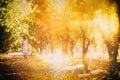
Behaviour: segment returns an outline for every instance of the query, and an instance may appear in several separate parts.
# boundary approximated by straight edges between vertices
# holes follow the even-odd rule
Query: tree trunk
[[[109,78],[113,80],[118,80],[118,74],[117,61],[118,49],[118,45],[117,41],[115,41],[112,43],[111,41],[107,41],[106,39],[105,43],[107,47],[107,49],[109,56]],[[114,46],[113,44],[114,42]]]
[[[70,40],[69,43],[70,55],[73,59],[74,57],[74,51],[73,51],[75,44],[74,40]]]
[[[88,64],[86,59],[86,55],[90,44],[90,40],[87,38],[86,37],[83,31],[83,40],[82,44],[83,42],[82,47],[82,60],[86,74],[87,73],[91,72],[90,71],[88,68]]]
[[[111,76],[112,80],[120,80],[120,79],[118,79],[119,75],[118,76],[117,55],[118,55],[118,45],[120,41],[120,34],[119,33],[120,33],[120,24],[118,29],[118,37],[116,37],[117,39],[116,39],[116,45],[114,47],[112,51],[110,49],[108,51],[109,52],[109,58],[110,58],[110,67],[109,67],[110,76]],[[120,9],[119,8],[120,8],[120,5],[119,5],[120,4],[120,1],[119,0],[115,0],[116,3],[117,3],[117,7],[118,7],[118,16],[119,16],[119,22],[120,22],[120,14],[119,13],[120,13]],[[111,52],[110,51],[111,51]],[[112,54],[113,53],[113,54]]]
[[[84,66],[84,69],[86,73],[89,73],[90,71],[88,68],[88,64],[86,58],[86,53],[83,53],[82,56],[82,62]]]
[[[109,54],[109,61],[110,59],[109,64],[109,74],[110,72],[109,77],[113,80],[118,80],[118,75],[117,62],[117,57],[118,53],[117,49],[118,51],[118,46],[115,46],[113,49],[112,51],[112,49],[108,50]]]

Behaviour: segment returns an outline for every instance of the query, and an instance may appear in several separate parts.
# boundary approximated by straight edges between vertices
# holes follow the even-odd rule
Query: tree
[[[36,5],[37,5],[36,11],[34,17],[33,15],[34,19],[33,17],[33,22],[30,27],[30,30],[33,32],[31,33],[32,37],[30,43],[34,48],[36,50],[40,49],[40,53],[42,53],[44,49],[46,49],[47,44],[48,46],[49,41],[50,40],[48,40],[50,36],[49,35],[50,33],[49,28],[50,24],[49,21],[50,19],[48,18],[50,18],[48,9],[48,5],[47,0],[41,0],[37,1],[39,0],[35,0],[32,2]]]
[[[0,3],[0,53],[4,53],[4,52],[8,51],[10,46],[9,45],[10,42],[9,41],[10,33],[8,32],[6,32],[5,28],[6,30],[5,20],[5,16],[7,12],[7,5],[13,0],[1,0]]]
[[[108,12],[108,13],[105,14],[103,13],[105,12],[101,13],[105,15],[102,16],[106,15],[106,17],[103,17],[102,21],[107,23],[102,23],[104,24],[106,28],[103,27],[103,25],[98,26],[101,27],[101,32],[103,36],[104,40],[104,44],[106,45],[109,57],[109,71],[108,69],[109,73],[109,77],[113,80],[116,80],[118,76],[117,63],[118,48],[119,42],[119,21],[117,12],[116,5],[115,3],[110,3],[108,4],[112,6],[108,8],[107,6],[106,8]]]
[[[116,33],[111,32],[114,33],[110,36],[108,36],[112,38],[109,38],[105,37],[105,45],[107,46],[107,50],[109,55],[109,61],[110,59],[109,64],[109,69],[110,77],[114,80],[118,77],[117,61],[118,51],[119,39],[119,28],[117,28],[117,24],[115,28],[117,29]]]
[[[68,36],[71,35],[66,33],[67,31],[65,30],[69,30],[69,24],[70,14],[69,10],[65,11],[67,9],[66,6],[67,5],[63,5],[62,8],[58,6],[60,4],[56,1],[54,2],[51,0],[38,1],[36,0],[35,2],[38,6],[37,10],[39,11],[37,13],[36,11],[35,20],[36,22],[33,23],[35,24],[34,27],[31,27],[31,31],[32,29],[34,33],[34,37],[37,41],[36,45],[38,46],[35,48],[39,48],[40,47],[41,52],[44,48],[45,50],[45,47],[49,46],[51,50],[52,51],[53,51],[55,47],[62,46],[63,52],[68,53],[68,49],[67,51],[68,45],[68,38],[69,40]],[[59,8],[61,10],[59,10],[55,8]],[[63,8],[63,6],[64,6],[66,7]],[[55,6],[57,7],[54,7]]]
[[[91,44],[95,45],[94,44],[95,42],[93,41],[93,37],[91,37],[92,30],[93,32],[94,30],[94,24],[92,24],[92,20],[94,19],[94,15],[95,11],[99,8],[99,5],[94,8],[93,7],[96,2],[97,1],[95,1],[91,3],[91,1],[87,0],[85,1],[81,0],[77,0],[74,5],[75,10],[77,14],[76,16],[80,16],[76,19],[80,22],[79,23],[77,26],[79,27],[76,32],[77,32],[77,42],[80,43],[82,50],[81,54],[82,52],[82,62],[84,66],[84,69],[86,73],[90,72],[90,70],[88,68],[87,58],[86,56],[88,52],[88,50]],[[81,16],[82,15],[84,16]]]
[[[8,4],[7,7],[7,12],[5,16],[5,23],[6,27],[5,31],[10,33],[10,37],[9,40],[10,44],[8,45],[10,45],[10,49],[13,51],[20,51],[21,49],[22,36],[25,34],[29,35],[29,30],[28,32],[29,28],[29,23],[32,22],[31,16],[34,11],[35,8],[31,1],[23,0],[14,0]]]

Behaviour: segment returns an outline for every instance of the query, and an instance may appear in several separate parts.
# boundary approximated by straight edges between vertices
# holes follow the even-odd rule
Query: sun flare
[[[33,29],[33,32],[35,32],[35,35],[34,35],[37,40],[36,44],[32,44],[38,49],[39,47],[39,54],[40,52],[39,58],[53,65],[58,66],[63,66],[76,63],[78,60],[78,64],[82,64],[82,58],[83,52],[86,52],[86,57],[88,60],[93,59],[105,59],[103,60],[109,59],[108,47],[106,46],[105,42],[106,40],[112,42],[109,44],[115,44],[113,40],[115,40],[116,36],[118,35],[119,29],[119,23],[116,4],[111,4],[108,0],[104,0],[102,3],[101,0],[91,2],[90,0],[64,0],[58,1],[60,0],[48,0],[47,5],[46,7],[45,5],[43,10],[42,7],[44,6],[39,5],[41,11],[42,9],[43,11],[44,12],[37,13],[36,16],[36,28]]]

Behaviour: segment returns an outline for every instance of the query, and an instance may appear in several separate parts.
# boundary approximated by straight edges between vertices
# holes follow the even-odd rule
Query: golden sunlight
[[[110,35],[115,33],[116,35],[116,31],[118,33],[119,28],[119,24],[117,12],[116,5],[112,5],[112,7],[110,7],[110,9],[104,12],[102,11],[104,10],[99,9],[101,10],[96,11],[96,15],[94,19],[93,18],[93,23],[100,28],[102,34],[103,33],[107,35]]]
[[[47,54],[43,54],[39,56],[39,58],[44,60],[45,62],[49,62],[51,64],[55,66],[58,66],[62,65],[60,66],[67,64],[68,64],[68,63],[70,59],[70,57],[63,55],[63,53],[61,49],[57,48],[54,52],[55,53]],[[37,54],[37,56],[38,56],[38,55]]]
[[[36,17],[37,17],[37,20],[35,21],[39,22],[35,24],[38,26],[32,30],[34,31],[36,35],[35,36],[38,42],[39,43],[34,46],[37,48],[41,48],[41,52],[40,53],[39,58],[49,63],[57,66],[58,65],[68,65],[72,63],[76,63],[74,62],[79,59],[79,64],[80,64],[83,62],[81,61],[82,57],[84,51],[86,55],[85,55],[88,60],[91,59],[97,59],[101,58],[104,59],[108,59],[109,55],[108,54],[107,47],[105,43],[105,37],[104,39],[105,36],[107,40],[112,40],[113,37],[117,34],[118,34],[119,24],[118,18],[116,5],[115,4],[110,7],[109,6],[108,4],[111,4],[106,0],[105,2],[97,1],[99,2],[95,1],[94,2],[93,4],[90,0],[80,0],[82,1],[74,0],[75,1],[69,0],[48,0],[48,2],[49,6],[45,6],[45,9],[42,10],[45,12],[38,13]],[[101,2],[100,4],[98,3]],[[98,5],[95,4],[97,3]]]
[[[54,9],[59,13],[63,10],[66,4],[66,0],[48,0],[52,8]]]
[[[120,15],[120,0],[0,0],[0,57],[0,80],[2,79],[6,80],[7,79],[12,80],[10,79],[22,80],[20,79],[29,80],[116,80],[120,80],[120,25],[119,21]],[[4,54],[9,56],[4,58]],[[114,78],[118,76],[119,78]]]

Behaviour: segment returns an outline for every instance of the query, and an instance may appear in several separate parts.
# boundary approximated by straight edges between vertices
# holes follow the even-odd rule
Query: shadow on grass
[[[40,77],[39,76],[41,77],[40,75],[43,75],[41,76],[44,77],[44,74],[47,75],[48,78],[51,78],[49,76],[53,77],[53,76],[47,73],[42,72],[40,73],[36,73],[35,71],[31,72],[25,71],[22,69],[22,70],[17,69],[20,71],[17,71],[12,67],[8,64],[11,64],[11,62],[9,62],[9,59],[4,59],[6,58],[0,60],[0,80],[23,80],[36,79]],[[103,77],[107,74],[105,74],[101,72],[100,73],[95,75],[95,73],[93,77],[91,77],[91,74],[90,77],[87,78],[91,78],[88,80],[92,80],[92,78],[96,78],[96,77],[100,78],[98,80],[108,80],[107,78],[103,78],[103,79],[100,77]],[[70,72],[68,71],[66,72],[70,73],[74,72],[76,77],[79,73],[81,76],[82,74],[83,80],[85,80],[83,76],[84,74],[83,75],[83,70],[79,69],[74,69],[76,70],[71,72],[70,70]],[[26,72],[31,73],[30,75],[32,75],[32,73],[34,73],[34,77],[33,75],[32,78],[28,78],[31,76],[28,76],[28,74],[24,75],[26,74],[22,72],[21,74],[21,71],[22,71]],[[120,62],[117,63],[118,69],[119,74],[120,72]],[[80,77],[78,77],[74,79],[77,80],[75,79],[80,80],[81,80]],[[69,76],[69,77],[74,78],[73,75],[74,74],[70,75]],[[120,80],[120,78],[115,78],[115,80]],[[44,79],[42,78],[38,80]],[[112,80],[112,79],[108,79],[110,80]],[[37,75],[38,75],[39,75],[38,77]]]
[[[20,80],[20,76],[18,75],[16,75],[16,73],[11,67],[10,69],[10,65],[9,67],[6,63],[5,65],[6,62],[2,60],[2,63],[0,60],[0,80],[17,80],[15,79]]]

